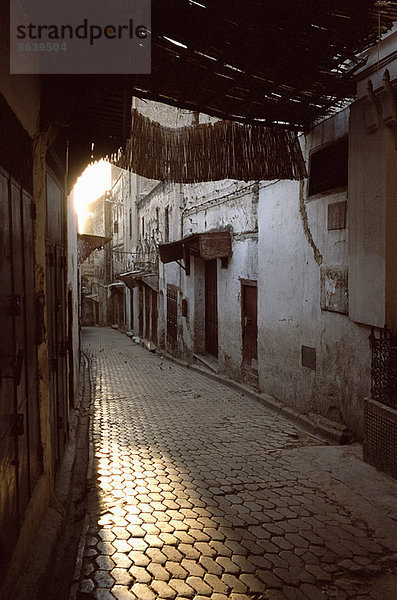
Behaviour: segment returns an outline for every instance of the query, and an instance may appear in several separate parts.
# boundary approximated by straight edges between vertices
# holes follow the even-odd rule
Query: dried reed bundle
[[[178,128],[165,127],[149,119],[133,108],[132,117],[131,137],[127,140],[126,151],[121,160],[119,165],[149,179],[185,183],[231,179],[248,181],[257,180],[290,179],[299,179],[307,175],[304,161],[296,133],[276,128],[268,128],[257,125],[244,125],[231,121],[222,121]]]

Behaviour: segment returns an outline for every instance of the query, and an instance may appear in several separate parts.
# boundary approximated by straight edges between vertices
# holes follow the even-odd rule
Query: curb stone
[[[186,368],[202,374],[213,380],[223,384],[255,400],[265,406],[268,410],[277,415],[282,416],[307,433],[330,445],[345,445],[350,444],[352,440],[351,435],[347,428],[319,416],[323,422],[316,422],[307,415],[299,412],[271,396],[265,393],[256,393],[247,386],[241,383],[234,381],[223,375],[217,374],[203,367],[194,364],[190,364],[175,357],[162,350],[157,350],[156,353],[160,357],[168,360]]]

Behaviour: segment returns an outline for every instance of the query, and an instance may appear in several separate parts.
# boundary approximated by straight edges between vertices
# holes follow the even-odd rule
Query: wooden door
[[[177,316],[178,294],[178,290],[175,286],[168,284],[167,287],[167,344],[172,348],[176,348],[177,342]]]
[[[69,415],[68,398],[69,393],[68,386],[67,361],[67,321],[66,323],[67,309],[66,274],[66,256],[64,248],[57,246],[56,251],[56,319],[57,344],[56,348],[57,356],[57,379],[58,421],[59,442],[60,450],[60,460],[62,460],[64,450],[67,440]]]
[[[155,290],[151,290],[152,299],[151,310],[152,310],[151,315],[151,339],[153,343],[157,345],[158,341],[157,329],[158,327],[158,304],[157,306],[158,299],[158,295]]]
[[[143,292],[142,285],[140,285],[138,289],[138,314],[139,328],[139,332],[138,332],[140,337],[143,337],[143,328],[144,314],[143,309],[144,311],[143,304]]]
[[[31,495],[42,469],[42,450],[40,436],[40,424],[38,390],[37,356],[36,343],[38,332],[37,318],[38,300],[36,293],[34,257],[34,243],[32,201],[31,196],[22,189],[22,215],[23,239],[24,275],[26,339],[25,344],[26,349],[25,364],[26,397],[28,398],[26,429],[28,437],[29,469],[29,491]]]
[[[22,190],[17,183],[11,180],[11,195],[10,199],[11,219],[11,226],[12,284],[12,293],[14,301],[14,309],[12,314],[14,341],[13,353],[16,358],[16,364],[18,364],[18,371],[14,380],[14,401],[18,420],[17,453],[18,485],[18,499],[20,510],[25,508],[29,499],[29,433],[26,426],[29,420],[27,401],[27,378],[28,374],[26,369],[27,347],[26,299],[25,290],[26,286],[25,277],[25,259],[30,260],[24,254],[22,210]]]
[[[46,297],[49,367],[50,423],[52,446],[52,457],[54,472],[59,468],[64,452],[68,430],[69,398],[67,364],[67,342],[66,269],[65,234],[65,199],[62,187],[53,174],[47,173],[47,180],[46,272],[47,295]]]
[[[55,316],[56,310],[56,285],[55,248],[52,243],[46,242],[46,304],[47,326],[48,351],[49,367],[49,383],[50,413],[49,417],[51,434],[52,456],[53,467],[56,472],[59,465],[60,450],[58,436],[58,423],[57,376],[58,364],[56,347],[57,349],[56,320]]]
[[[242,320],[243,342],[243,364],[257,371],[257,284],[253,281],[246,282],[242,283]]]
[[[15,366],[14,341],[12,315],[13,310],[12,285],[11,229],[9,203],[9,179],[7,175],[0,172],[0,275],[1,279],[0,294],[0,323],[2,334],[2,342],[0,350],[0,475],[0,528],[1,534],[0,545],[0,575],[2,574],[1,566],[6,566],[18,533],[18,512],[16,463],[17,457],[17,441],[15,429],[15,418],[17,413],[14,398],[14,382]]]
[[[217,296],[217,259],[206,261],[205,266],[205,351],[216,357],[218,356],[218,319]]]
[[[130,291],[130,327],[131,331],[134,331],[134,289],[133,287]]]
[[[0,329],[2,333],[2,342],[0,352],[0,563],[0,576],[10,557],[18,536],[24,513],[42,468],[38,402],[38,384],[36,342],[36,306],[33,222],[32,197],[4,171],[0,170]]]
[[[151,305],[151,291],[149,287],[145,286],[144,288],[145,304],[145,335],[144,337],[148,340],[150,340],[150,324],[151,308],[150,303]]]

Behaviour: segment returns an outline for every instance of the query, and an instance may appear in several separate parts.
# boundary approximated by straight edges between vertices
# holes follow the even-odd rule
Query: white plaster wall
[[[335,420],[343,420],[358,436],[362,436],[362,403],[370,389],[370,372],[369,329],[352,323],[346,315],[320,310],[320,267],[315,260],[313,250],[305,235],[299,207],[299,182],[284,181],[269,185],[264,185],[260,192],[259,211],[259,234],[258,253],[259,257],[258,312],[258,361],[260,389],[276,397],[302,412],[315,412]],[[316,197],[305,203],[309,229],[326,266],[347,265],[347,230],[327,231],[327,207],[329,203],[346,199],[346,191]],[[302,345],[316,348],[317,363],[315,371],[301,365],[301,349]]]
[[[394,217],[395,209],[397,163],[396,158],[396,124],[395,101],[397,86],[397,61],[396,56],[397,24],[393,30],[384,35],[381,43],[364,53],[367,58],[362,69],[358,71],[357,100],[351,106],[350,129],[349,195],[350,211],[350,253],[349,262],[350,284],[350,315],[353,320],[378,327],[389,326],[396,328],[395,274],[397,230]],[[390,79],[394,92],[389,92],[386,74]]]
[[[363,103],[359,102],[352,106],[350,137],[351,145],[349,171],[349,195],[350,217],[349,221],[351,229],[349,267],[351,292],[350,297],[350,317],[355,321],[383,328],[385,322],[385,293],[386,277],[385,266],[386,244],[386,164],[387,138],[388,132],[383,124],[374,132],[370,133],[366,128]]]
[[[165,243],[165,208],[169,207],[169,241],[173,241],[179,239],[181,232],[181,196],[179,184],[174,184],[160,183],[146,196],[137,203],[137,218],[139,225],[139,243],[146,242],[147,245]],[[144,218],[145,228],[145,235],[142,240],[141,230],[142,217]],[[159,222],[156,220],[159,215]]]
[[[245,233],[257,231],[257,184],[253,182],[249,183],[230,180],[215,182],[206,182],[198,184],[183,185],[183,237],[193,234],[220,229],[228,229],[235,233]]]
[[[152,101],[148,101],[133,97],[133,107],[137,109],[141,114],[162,125],[168,127],[176,128],[192,124],[193,112],[191,111],[177,108],[161,103]]]

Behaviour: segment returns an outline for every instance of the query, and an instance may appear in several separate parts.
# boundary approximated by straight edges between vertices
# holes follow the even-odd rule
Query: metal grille
[[[383,329],[380,333],[380,337],[376,338],[373,329],[369,338],[372,352],[371,377],[371,398],[392,408],[397,409],[397,345],[389,330]]]
[[[394,477],[397,478],[397,414],[391,409],[369,399],[366,404],[365,413],[365,439],[363,448],[364,452],[364,460]]]

